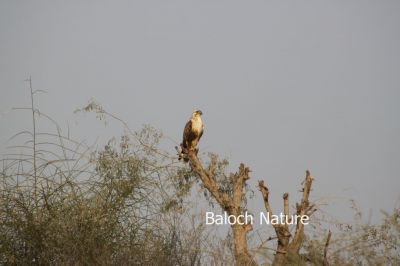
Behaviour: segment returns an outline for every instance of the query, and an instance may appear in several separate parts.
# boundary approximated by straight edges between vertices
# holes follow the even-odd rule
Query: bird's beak
[[[202,115],[202,111],[200,110],[199,110],[196,112],[200,115]]]

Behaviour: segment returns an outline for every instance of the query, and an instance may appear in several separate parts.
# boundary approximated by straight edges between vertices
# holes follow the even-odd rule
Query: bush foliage
[[[162,133],[147,125],[134,133],[123,123],[127,130],[120,140],[110,140],[103,148],[97,149],[63,134],[57,123],[55,133],[40,133],[34,123],[32,131],[25,131],[16,135],[14,141],[18,144],[11,147],[11,152],[2,159],[3,164],[0,179],[0,265],[7,265],[233,265],[232,236],[218,238],[203,226],[202,220],[190,211],[191,203],[190,192],[197,179],[189,167],[178,163],[175,158],[160,148]],[[331,265],[400,265],[399,251],[400,231],[400,210],[396,208],[392,214],[386,213],[381,225],[362,224],[358,211],[353,225],[341,226],[334,233],[329,247],[328,258]],[[304,238],[300,255],[288,259],[293,265],[323,265],[326,230],[319,228],[319,235]],[[271,263],[276,245],[263,238],[260,245],[250,242],[252,253],[260,264]],[[220,191],[228,192],[232,191],[231,176],[225,174],[226,160],[220,161],[216,155],[210,153],[209,158],[214,164]],[[92,101],[83,111],[95,111],[102,120],[109,114]],[[46,116],[35,109],[32,102],[33,121]],[[203,187],[206,198],[213,202]],[[265,256],[258,256],[263,249]]]

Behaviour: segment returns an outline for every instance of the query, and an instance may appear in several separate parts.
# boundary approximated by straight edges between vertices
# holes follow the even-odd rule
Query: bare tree
[[[307,169],[305,179],[303,183],[302,196],[301,202],[296,204],[296,227],[294,235],[291,234],[289,228],[290,219],[289,212],[289,194],[284,192],[283,198],[285,219],[280,223],[276,224],[272,223],[277,237],[277,250],[272,265],[286,265],[289,255],[298,254],[300,249],[304,234],[304,224],[300,220],[303,215],[311,215],[315,210],[314,205],[309,203],[309,196],[313,179],[308,170]],[[265,206],[270,220],[273,212],[269,202],[269,191],[263,180],[259,180],[259,188],[262,194]]]

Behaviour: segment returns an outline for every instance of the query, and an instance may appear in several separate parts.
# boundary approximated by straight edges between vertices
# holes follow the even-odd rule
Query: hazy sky
[[[379,209],[391,210],[399,205],[400,171],[400,1],[238,1],[230,0],[56,1],[13,1],[1,0],[0,5],[0,152],[5,153],[6,140],[15,133],[32,125],[29,114],[21,112],[8,112],[12,107],[29,105],[28,85],[23,81],[31,74],[35,89],[45,89],[49,94],[36,95],[40,110],[50,114],[64,127],[68,122],[74,135],[88,140],[105,139],[122,134],[122,128],[117,123],[105,128],[93,115],[73,114],[74,109],[84,106],[91,97],[128,122],[132,129],[139,129],[143,123],[149,123],[177,142],[181,140],[183,127],[194,107],[202,109],[206,129],[199,147],[202,152],[212,151],[231,159],[233,170],[241,160],[252,168],[252,185],[262,177],[269,186],[274,209],[281,208],[281,194],[288,190],[292,201],[299,198],[298,190],[305,170],[310,169],[316,179],[312,199],[329,199],[332,206],[348,206],[347,199],[353,198],[367,211],[371,209],[374,216],[379,216]],[[254,211],[262,210],[261,198],[255,198],[250,208]],[[175,143],[170,142],[172,154]]]

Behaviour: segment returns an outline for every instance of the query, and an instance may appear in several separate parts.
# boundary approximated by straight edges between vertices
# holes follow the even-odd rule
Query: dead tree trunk
[[[227,212],[228,215],[233,215],[237,217],[242,213],[241,206],[243,194],[243,190],[245,183],[249,178],[249,168],[242,164],[240,164],[239,171],[233,175],[233,190],[231,194],[218,190],[215,174],[213,168],[216,162],[211,162],[209,169],[206,171],[197,157],[196,152],[190,149],[187,154],[191,164],[192,169],[198,174],[204,186],[211,194],[223,210]],[[248,251],[246,234],[253,229],[251,223],[242,225],[237,223],[232,225],[231,226],[233,232],[234,246],[234,250],[236,265],[257,265]],[[241,221],[243,224],[245,221]]]
[[[308,198],[310,193],[313,179],[309,171],[306,171],[306,175],[302,192],[303,194],[301,202],[296,204],[296,216],[297,214],[296,229],[291,240],[292,235],[290,233],[288,223],[285,221],[291,222],[289,218],[289,197],[288,193],[284,193],[283,197],[284,207],[284,214],[287,218],[280,224],[272,224],[276,234],[278,243],[276,253],[272,265],[276,266],[285,265],[287,264],[288,255],[293,254],[298,255],[304,235],[304,224],[300,222],[301,216],[306,215],[310,216],[315,210],[314,205],[310,205]],[[259,188],[262,194],[266,210],[270,219],[273,214],[269,201],[269,189],[264,185],[264,181],[260,180],[259,183]]]

